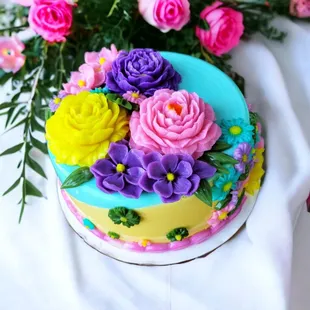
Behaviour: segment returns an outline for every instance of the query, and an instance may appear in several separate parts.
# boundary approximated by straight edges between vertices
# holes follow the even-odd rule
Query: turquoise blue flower
[[[229,172],[230,173],[224,174],[215,181],[212,190],[212,200],[215,201],[220,201],[226,198],[230,191],[236,189],[238,179],[239,179],[240,174],[236,172],[236,170],[230,167]]]
[[[84,226],[90,230],[96,229],[95,228],[95,226],[89,219],[85,218],[84,217],[83,222]]]
[[[253,144],[253,133],[254,127],[251,125],[246,123],[243,119],[239,118],[235,119],[229,120],[222,120],[220,126],[222,130],[222,134],[221,139],[222,140],[229,144],[235,145],[240,143],[245,142],[252,144]]]
[[[92,90],[89,91],[92,93],[101,93],[105,94],[110,93],[110,90],[106,87],[102,88],[96,88]]]

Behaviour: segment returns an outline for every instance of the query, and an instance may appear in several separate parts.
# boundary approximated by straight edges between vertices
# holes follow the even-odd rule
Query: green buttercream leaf
[[[138,213],[136,211],[128,209],[124,207],[115,207],[117,208],[110,209],[108,215],[111,220],[117,225],[121,224],[129,228],[140,223],[140,217]]]
[[[230,201],[231,201],[232,197],[231,195],[228,195],[225,199],[219,202],[215,207],[216,210],[220,210],[226,207]]]
[[[222,141],[217,141],[212,148],[212,151],[216,151],[221,152],[231,148],[232,146],[232,145]]]
[[[250,169],[249,165],[246,165],[245,172],[239,177],[239,181],[243,181],[246,180],[249,174]]]
[[[173,242],[176,241],[180,241],[182,240],[189,235],[188,230],[184,227],[179,227],[181,228],[176,228],[169,232],[166,236],[169,240]]]
[[[110,231],[109,230],[108,235],[109,237],[115,239],[119,239],[120,237],[120,235],[114,232]]]
[[[118,95],[113,93],[108,93],[107,95],[106,93],[106,98],[111,101],[116,103],[120,106],[121,106],[130,111],[133,109],[133,105],[129,102]]]
[[[210,185],[207,179],[204,179],[200,181],[200,185],[198,189],[195,193],[195,194],[197,197],[198,198],[209,206],[211,207],[212,205],[212,190]]]
[[[245,189],[243,189],[242,193],[238,199],[237,203],[236,204],[235,208],[228,213],[228,216],[232,215],[239,207],[241,204],[245,194]]]
[[[73,188],[81,185],[82,184],[87,182],[93,178],[93,174],[90,171],[89,167],[81,167],[77,169],[70,174],[63,183],[61,187],[62,189]]]
[[[212,152],[208,152],[203,155],[203,156],[207,156],[211,159],[210,160],[214,162],[215,161],[220,162],[222,164],[229,164],[234,165],[238,163],[238,161],[234,159],[234,158],[228,155],[223,153]]]

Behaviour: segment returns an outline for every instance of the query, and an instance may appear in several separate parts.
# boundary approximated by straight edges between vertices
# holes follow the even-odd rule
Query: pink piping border
[[[111,238],[106,234],[102,232],[96,228],[90,231],[99,238],[115,246],[134,251],[139,252],[163,252],[183,249],[191,245],[198,244],[206,240],[219,231],[230,222],[238,215],[242,208],[247,198],[245,195],[241,204],[238,208],[227,220],[223,221],[218,225],[214,227],[210,227],[191,236],[182,240],[168,243],[152,243],[144,247],[140,245],[136,242],[129,242]],[[75,216],[83,226],[83,217],[78,211],[73,203],[65,191],[61,189],[61,193],[69,209]]]

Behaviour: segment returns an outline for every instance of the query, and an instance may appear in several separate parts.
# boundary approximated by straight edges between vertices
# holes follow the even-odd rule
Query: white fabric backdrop
[[[310,89],[310,26],[302,23],[297,24],[285,19],[277,19],[276,25],[289,33],[284,44],[269,41],[258,35],[250,42],[241,44],[234,52],[233,66],[247,81],[246,89],[248,100],[264,118],[267,135],[267,175],[255,208],[241,233],[207,257],[184,264],[165,267],[141,267],[117,262],[100,254],[85,244],[68,226],[58,205],[55,186],[55,175],[50,163],[39,152],[34,155],[44,166],[50,179],[46,182],[33,175],[31,180],[43,189],[48,199],[31,199],[27,205],[22,223],[17,225],[19,208],[16,204],[20,197],[20,189],[16,189],[13,194],[0,200],[1,209],[0,224],[1,229],[0,240],[0,309],[63,310],[69,309],[80,310],[145,310],[191,310],[280,310],[288,308],[291,270],[293,229],[297,217],[310,189]],[[20,155],[0,159],[0,194],[18,177],[15,167]],[[0,152],[16,143],[16,139],[21,139],[21,132],[17,130],[0,137]],[[0,133],[3,129],[4,120],[0,118]]]

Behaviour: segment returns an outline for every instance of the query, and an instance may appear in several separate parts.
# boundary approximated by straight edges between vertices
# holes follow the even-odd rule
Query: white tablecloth
[[[62,214],[56,197],[55,174],[47,158],[37,152],[33,155],[43,163],[48,175],[48,181],[43,181],[35,175],[30,175],[34,183],[44,189],[47,199],[30,199],[21,224],[17,225],[19,208],[16,204],[20,197],[20,188],[1,200],[0,233],[0,309],[25,310],[124,310],[189,310],[282,310],[288,307],[291,268],[293,229],[295,221],[310,189],[310,57],[310,26],[302,23],[297,24],[285,19],[279,19],[275,23],[289,33],[284,44],[269,41],[258,35],[250,42],[241,44],[234,52],[233,64],[235,69],[247,79],[247,97],[264,119],[267,133],[267,175],[255,208],[240,234],[208,256],[185,264],[163,267],[141,267],[118,262],[102,255],[86,245],[68,226]],[[20,155],[3,157],[0,162],[0,192],[4,191],[18,176],[15,168]],[[0,138],[0,152],[16,143],[16,139],[21,139],[21,132],[16,130]],[[0,132],[3,127],[4,120],[0,119]]]

